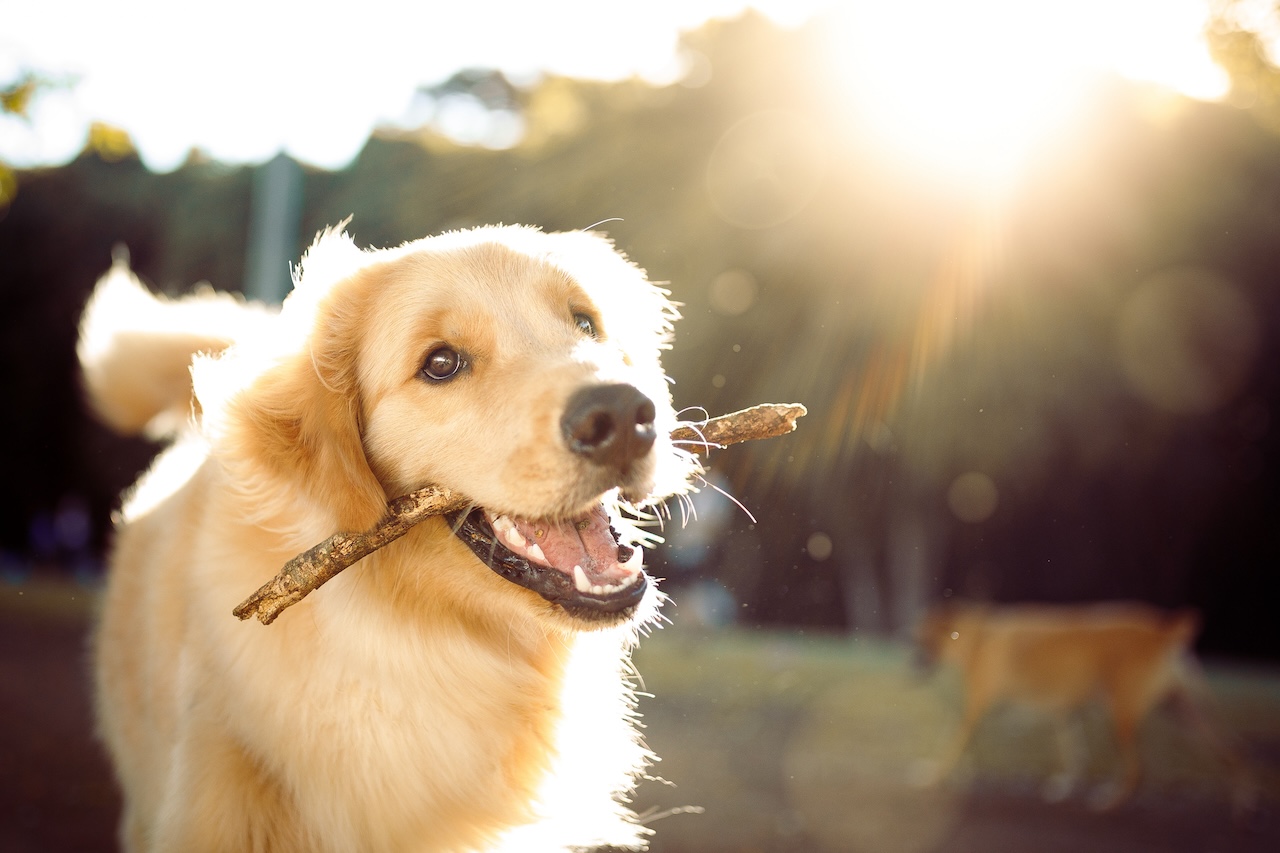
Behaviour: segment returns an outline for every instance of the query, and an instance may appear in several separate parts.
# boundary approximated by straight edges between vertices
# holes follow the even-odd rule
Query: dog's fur
[[[295,273],[295,288],[279,312],[209,292],[174,301],[152,297],[119,262],[100,282],[82,320],[80,354],[90,398],[106,421],[126,431],[186,423],[123,505],[94,650],[98,716],[126,798],[120,840],[128,851],[370,851],[557,850],[607,844],[640,848],[648,834],[624,802],[649,757],[635,730],[628,650],[660,602],[651,582],[639,606],[602,618],[577,615],[500,576],[477,559],[440,518],[430,519],[328,583],[268,627],[235,619],[230,611],[294,555],[339,530],[364,530],[380,519],[388,499],[433,482],[459,491],[490,510],[530,519],[568,519],[603,501],[626,542],[647,544],[646,534],[617,513],[620,500],[640,504],[686,490],[697,464],[667,438],[676,421],[659,358],[676,312],[664,293],[598,235],[493,226],[429,238],[386,250],[360,250],[341,229],[322,233]],[[575,390],[604,383],[629,383],[654,402],[656,443],[624,471],[597,464],[566,446],[562,416]],[[466,369],[446,383],[423,379],[424,354],[443,343],[465,354]],[[596,328],[574,324],[584,314]]]
[[[1118,779],[1096,791],[1091,803],[1100,810],[1115,807],[1131,796],[1141,779],[1142,763],[1137,740],[1141,724],[1158,705],[1173,698],[1204,740],[1230,768],[1235,778],[1237,805],[1251,795],[1239,760],[1204,713],[1205,688],[1190,650],[1201,624],[1197,613],[1190,610],[1172,612],[1136,603],[1001,606],[956,602],[933,607],[919,624],[917,640],[925,662],[953,663],[962,676],[965,694],[964,713],[956,734],[925,780],[934,784],[947,776],[962,756],[980,720],[1000,702],[1016,702],[1055,714],[1060,738],[1070,733],[1068,717],[1092,701],[1101,700],[1107,711],[1120,761]],[[1064,773],[1046,782],[1045,797],[1056,799],[1068,794],[1081,773],[1081,747],[1059,739]]]

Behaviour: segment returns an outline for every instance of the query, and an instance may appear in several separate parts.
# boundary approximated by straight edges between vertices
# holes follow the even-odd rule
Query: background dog
[[[918,630],[919,648],[926,662],[943,661],[955,665],[961,674],[965,693],[964,711],[958,730],[941,757],[921,781],[934,784],[947,776],[962,756],[978,723],[996,705],[1007,700],[1037,707],[1056,715],[1063,772],[1047,781],[1044,791],[1048,799],[1064,798],[1080,778],[1084,762],[1084,746],[1070,736],[1078,731],[1068,717],[1091,701],[1100,700],[1105,707],[1120,760],[1118,779],[1096,791],[1091,803],[1098,809],[1110,809],[1130,797],[1141,779],[1142,763],[1137,738],[1141,724],[1158,705],[1172,698],[1201,737],[1230,768],[1236,781],[1236,807],[1247,808],[1253,789],[1240,761],[1209,721],[1202,706],[1208,692],[1190,651],[1200,625],[1198,614],[1189,610],[1170,612],[1141,604],[1115,603],[1079,606],[1024,605],[1011,606],[953,603],[935,607],[927,613]]]
[[[387,250],[362,251],[340,230],[321,234],[295,273],[295,289],[278,312],[207,292],[174,302],[151,296],[119,261],[99,284],[83,318],[80,354],[90,398],[105,420],[123,430],[174,431],[177,439],[136,486],[121,512],[95,650],[98,716],[126,798],[120,838],[127,851],[555,850],[603,844],[640,847],[647,832],[621,802],[649,758],[634,729],[627,656],[639,628],[654,619],[660,596],[640,565],[645,534],[619,510],[687,490],[697,464],[668,440],[676,419],[660,361],[676,313],[664,293],[598,235],[497,227],[450,233]],[[474,508],[453,519],[432,518],[312,594],[269,628],[236,620],[230,610],[296,553],[337,531],[366,529],[381,517],[388,499],[432,482],[474,498]]]

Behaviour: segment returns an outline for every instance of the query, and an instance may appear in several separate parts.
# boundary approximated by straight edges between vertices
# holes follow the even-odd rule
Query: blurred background
[[[112,850],[117,800],[91,731],[83,646],[117,497],[158,448],[108,434],[83,408],[73,353],[78,312],[118,245],[153,289],[177,295],[200,281],[269,301],[283,297],[294,262],[318,230],[347,218],[357,243],[383,247],[448,229],[497,222],[602,230],[684,306],[667,366],[678,408],[718,414],[763,401],[804,402],[810,413],[794,436],[717,452],[687,525],[678,510],[651,568],[674,598],[669,626],[641,644],[647,738],[664,760],[637,800],[655,821],[657,851],[1266,850],[1280,843],[1280,617],[1280,430],[1280,4],[1267,0],[872,2],[652,2],[625,8],[560,0],[515,5],[366,2],[348,11],[238,0],[185,7],[134,0],[99,5],[2,0],[0,13],[0,451],[0,849]],[[996,602],[1134,600],[1202,610],[1200,642],[1223,725],[1240,739],[1263,784],[1259,810],[1233,819],[1225,777],[1173,720],[1154,719],[1144,737],[1150,772],[1134,805],[1101,817],[1078,803],[1041,804],[1036,784],[1053,766],[1052,734],[1041,719],[1004,711],[980,731],[961,778],[931,792],[909,787],[907,766],[939,750],[961,707],[955,679],[922,680],[908,668],[910,630],[926,606],[952,597]],[[1100,779],[1109,771],[1105,730],[1089,718]]]

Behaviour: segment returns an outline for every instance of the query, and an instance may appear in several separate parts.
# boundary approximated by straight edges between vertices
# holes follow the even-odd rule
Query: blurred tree
[[[1265,127],[1273,133],[1280,135],[1280,70],[1271,56],[1263,34],[1269,32],[1273,38],[1280,32],[1280,3],[1262,3],[1251,0],[1215,0],[1212,5],[1212,15],[1206,35],[1212,57],[1229,75],[1231,83],[1230,103],[1247,110]]]
[[[92,152],[106,162],[117,162],[124,159],[137,156],[137,150],[130,136],[124,129],[102,122],[91,122],[86,143],[85,150]]]
[[[1219,629],[1266,600],[1269,526],[1280,512],[1280,434],[1273,426],[1280,389],[1275,272],[1280,269],[1280,152],[1274,136],[1233,106],[1172,101],[1160,112],[1147,108],[1147,89],[1116,83],[1100,96],[1080,133],[1045,153],[1001,207],[994,207],[884,162],[816,60],[821,22],[787,31],[751,15],[710,25],[685,40],[699,73],[669,87],[547,78],[523,88],[483,71],[462,75],[435,94],[470,98],[478,108],[517,114],[524,135],[505,147],[460,144],[425,114],[422,129],[379,132],[344,172],[306,171],[299,255],[315,231],[353,215],[350,231],[362,245],[391,245],[441,230],[490,222],[525,222],[555,230],[599,226],[683,304],[675,347],[666,357],[677,405],[723,412],[764,400],[805,402],[812,412],[794,437],[728,450],[712,464],[755,517],[728,521],[726,544],[677,577],[715,579],[735,595],[746,620],[900,632],[923,600],[944,591],[1004,599],[1134,597],[1166,603],[1212,602],[1208,636],[1222,650],[1280,653],[1280,629],[1258,617],[1245,635]],[[127,242],[139,271],[160,290],[178,291],[201,279],[236,290],[244,273],[250,171],[194,158],[170,175],[150,175],[124,146],[94,147],[66,168],[29,173],[0,230],[0,336],[6,385],[26,401],[29,420],[0,423],[8,482],[38,482],[23,513],[5,521],[3,546],[22,547],[27,516],[71,487],[92,492],[98,520],[146,451],[98,435],[78,408],[71,349],[78,310],[116,241]],[[1201,411],[1171,409],[1151,395],[1149,349],[1197,382],[1238,357],[1231,386]],[[1177,311],[1181,293],[1208,294],[1194,311]],[[1199,270],[1217,284],[1179,285],[1179,274]]]
[[[14,81],[0,84],[0,116],[14,116],[28,121],[31,106],[40,91],[52,85],[50,81],[32,72],[22,72]],[[17,179],[11,167],[0,159],[0,216],[3,216],[5,209],[11,202],[17,191]]]

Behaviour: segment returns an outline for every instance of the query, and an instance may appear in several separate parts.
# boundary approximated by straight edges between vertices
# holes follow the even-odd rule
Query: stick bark
[[[402,536],[414,526],[429,517],[466,508],[471,502],[464,496],[440,486],[429,486],[389,501],[387,513],[374,527],[366,531],[338,533],[291,559],[279,573],[236,607],[233,612],[242,621],[256,616],[263,624],[270,624],[286,609],[354,563]],[[808,412],[801,404],[762,404],[744,410],[709,419],[705,423],[680,426],[671,432],[672,441],[692,452],[706,453],[713,449],[744,441],[780,436],[794,431],[797,419]]]

